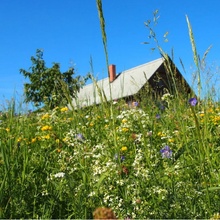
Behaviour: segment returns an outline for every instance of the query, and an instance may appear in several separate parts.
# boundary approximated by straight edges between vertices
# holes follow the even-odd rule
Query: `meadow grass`
[[[168,107],[162,110],[153,102],[146,104],[139,103],[139,107],[130,108],[122,101],[110,105],[114,114],[107,110],[103,112],[103,106],[93,106],[89,108],[72,111],[65,107],[58,107],[50,111],[17,115],[9,111],[1,113],[0,136],[0,167],[1,171],[0,194],[0,218],[93,218],[92,214],[97,207],[110,207],[118,218],[211,218],[214,214],[219,212],[220,204],[219,156],[220,130],[220,108],[219,103],[204,101],[191,106],[187,98],[181,99],[166,95],[163,98]]]
[[[13,104],[0,115],[0,218],[45,219],[57,218],[68,219],[82,219],[101,218],[107,213],[119,219],[165,219],[219,218],[220,202],[220,186],[219,167],[220,145],[220,104],[210,97],[206,99],[190,99],[178,91],[177,95],[166,94],[157,102],[143,92],[138,107],[130,107],[123,100],[106,102],[104,98],[101,104],[77,109],[59,106],[52,110],[44,110],[22,114],[15,114],[15,108]],[[106,58],[108,64],[107,48],[104,19],[101,6],[101,1],[97,0]],[[166,55],[158,44],[156,44],[162,56],[166,59]],[[201,85],[200,72],[198,76],[198,89],[200,94]],[[192,41],[195,56],[198,56],[195,49],[194,41]],[[193,37],[189,20],[190,36]],[[69,96],[68,92],[65,92],[65,85],[62,85],[65,94]],[[154,31],[150,29],[151,33],[155,36]],[[110,211],[114,211],[114,215],[109,213]],[[175,75],[172,79],[175,84]],[[104,210],[100,207],[110,208]],[[170,67],[168,62],[167,71]],[[196,62],[199,60],[194,56]]]

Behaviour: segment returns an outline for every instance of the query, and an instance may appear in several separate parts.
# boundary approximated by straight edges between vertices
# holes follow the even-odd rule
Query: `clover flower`
[[[172,151],[168,145],[165,146],[165,147],[160,150],[161,154],[162,154],[162,158],[171,158],[172,154]]]
[[[195,98],[190,98],[189,101],[189,103],[191,106],[195,106],[197,103],[198,102],[196,98],[194,97]]]

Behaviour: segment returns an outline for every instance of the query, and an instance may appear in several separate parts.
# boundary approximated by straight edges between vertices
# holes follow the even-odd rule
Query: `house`
[[[192,91],[190,87],[182,75],[171,60],[171,59],[160,58],[155,60],[133,68],[129,69],[117,74],[115,65],[109,65],[109,77],[92,83],[83,87],[77,94],[77,98],[73,100],[72,105],[80,107],[89,106],[95,104],[100,104],[103,99],[108,101],[113,100],[124,99],[128,101],[134,100],[134,97],[141,93],[141,92],[149,90],[152,95],[156,98],[162,96],[163,94],[168,92],[172,94],[176,92],[187,93],[191,93]]]

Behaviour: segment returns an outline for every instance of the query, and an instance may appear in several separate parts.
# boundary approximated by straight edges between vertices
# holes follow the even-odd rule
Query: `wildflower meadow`
[[[13,219],[153,219],[220,219],[220,177],[219,173],[220,143],[220,105],[218,99],[211,96],[200,98],[201,87],[202,89],[198,56],[195,52],[193,60],[197,61],[198,96],[190,94],[183,94],[183,90],[175,94],[166,93],[156,100],[145,94],[137,98],[135,104],[130,106],[123,100],[114,100],[83,108],[75,108],[71,106],[58,106],[50,110],[42,107],[36,111],[22,112],[13,103],[0,114],[0,218]],[[97,0],[105,52],[107,59],[106,37],[104,29],[105,25],[101,7],[101,1]],[[157,40],[156,44],[162,56],[166,57]],[[147,25],[154,39],[155,35],[148,21]],[[189,31],[192,41],[192,31],[188,19]]]
[[[144,106],[140,103],[132,108],[122,102],[109,103],[104,110],[102,105],[78,110],[72,110],[65,107],[57,107],[50,111],[32,112],[25,114],[14,114],[12,110],[1,113],[0,136],[0,167],[1,171],[0,212],[1,218],[82,218],[86,219],[93,218],[93,212],[99,207],[109,207],[118,219],[153,218],[210,218],[219,212],[220,202],[219,158],[220,154],[220,105],[216,102],[201,102],[196,99],[178,99],[174,97],[169,97],[169,107],[161,110],[154,102]]]

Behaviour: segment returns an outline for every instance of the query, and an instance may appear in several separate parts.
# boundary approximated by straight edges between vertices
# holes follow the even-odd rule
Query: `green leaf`
[[[100,178],[96,186],[97,187],[97,191],[98,191],[101,185],[104,180],[108,175],[108,173],[103,173]]]
[[[208,191],[213,191],[220,190],[220,187],[210,187],[209,189],[208,187]],[[206,191],[207,189],[205,189],[201,191]]]

